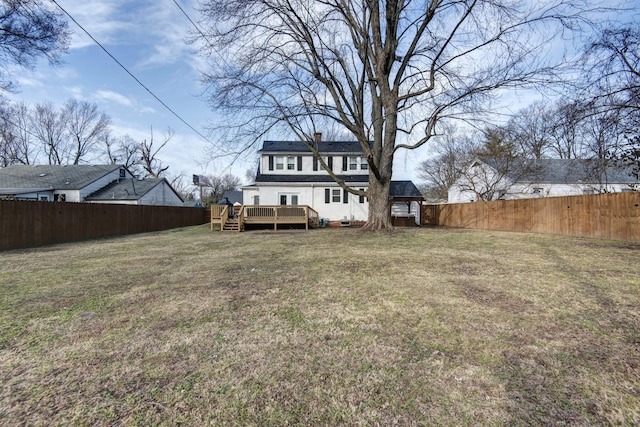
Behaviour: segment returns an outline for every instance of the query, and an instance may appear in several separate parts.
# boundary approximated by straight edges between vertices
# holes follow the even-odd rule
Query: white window
[[[533,187],[532,192],[534,194],[541,194],[543,190],[543,188],[539,187]]]
[[[292,156],[288,156],[290,157],[287,157],[287,170],[295,170],[295,162],[296,158]]]
[[[254,195],[253,198],[253,204],[257,206],[257,205],[261,204],[259,202],[259,195]]]
[[[276,169],[279,170],[283,170],[284,168],[284,157],[280,156],[276,156],[275,160],[276,164]]]
[[[368,165],[367,160],[365,157],[361,157],[360,160],[360,166],[361,170],[366,170],[368,169]]]
[[[356,157],[349,157],[349,170],[357,170],[358,166],[358,158]]]
[[[332,192],[332,202],[336,203],[340,203],[341,199],[341,190],[339,189],[333,189]]]
[[[282,194],[282,192],[279,196],[279,201],[282,206],[290,205],[294,206],[299,204],[299,195],[297,194]]]

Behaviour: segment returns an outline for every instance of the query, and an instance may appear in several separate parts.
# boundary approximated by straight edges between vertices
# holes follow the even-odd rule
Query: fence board
[[[17,201],[0,201],[0,250],[24,248],[67,242],[78,241],[120,235],[163,230],[180,227],[204,224],[209,222],[208,212],[205,208],[185,207],[117,205],[103,204],[56,202]]]
[[[435,224],[451,227],[570,235],[632,241],[640,241],[640,193],[636,192],[577,196],[454,204],[430,206],[423,211],[432,213],[436,218],[425,219],[425,223]]]

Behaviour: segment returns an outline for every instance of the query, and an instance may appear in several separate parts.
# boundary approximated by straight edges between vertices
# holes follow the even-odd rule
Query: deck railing
[[[239,223],[241,227],[245,224],[273,224],[275,230],[277,230],[278,224],[304,224],[307,231],[310,226],[316,229],[319,225],[319,213],[309,206],[282,206],[248,205],[239,207],[238,216]],[[212,209],[212,223],[221,223],[221,230],[228,219],[228,213],[225,218],[226,206],[223,205],[221,211],[214,216],[214,212]]]

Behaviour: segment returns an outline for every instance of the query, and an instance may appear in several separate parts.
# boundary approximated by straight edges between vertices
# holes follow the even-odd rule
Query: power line
[[[68,12],[61,6],[60,6],[56,0],[50,0],[70,19],[95,43],[115,62],[131,77],[154,98],[172,114],[195,133],[207,142],[213,145],[217,145],[212,142],[199,131],[196,129],[171,108],[152,91],[131,72],[113,55],[98,41]]]
[[[173,2],[194,27],[200,34],[200,35],[208,41],[207,37],[199,27],[186,12],[178,2],[177,0],[173,0]]]
[[[187,13],[177,0],[173,0],[173,2],[187,19],[197,31],[203,39],[207,42],[209,47],[215,52],[216,52],[222,61],[227,66],[227,62],[224,56],[220,54],[220,53],[216,48],[214,43],[210,39],[202,30],[199,26]]]

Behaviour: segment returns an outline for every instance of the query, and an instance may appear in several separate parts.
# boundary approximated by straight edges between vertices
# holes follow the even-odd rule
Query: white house
[[[0,169],[0,198],[22,200],[113,203],[134,204],[168,205],[179,206],[184,202],[165,179],[152,179],[138,180],[122,165],[12,165]]]
[[[305,145],[297,141],[265,141],[260,151],[259,168],[254,184],[243,187],[243,203],[249,205],[307,205],[317,211],[320,217],[331,222],[362,222],[368,219],[368,201],[366,197],[352,194],[341,188],[322,166]],[[367,162],[357,141],[321,141],[321,134],[316,134],[316,144],[323,160],[334,173],[350,187],[365,191],[368,187],[369,171]],[[391,198],[395,197],[392,215],[414,218],[415,222],[419,224],[422,196],[411,181],[394,181],[391,187]]]
[[[134,178],[128,178],[115,181],[84,199],[86,202],[97,203],[123,204],[136,205],[180,206],[183,206],[183,200],[171,186],[165,178],[147,178],[142,180],[138,180]]]
[[[477,201],[500,200],[593,194],[611,192],[637,191],[639,187],[638,181],[632,177],[628,170],[612,165],[604,165],[594,160],[568,159],[530,159],[522,160],[476,159],[449,189],[448,196],[448,203],[460,203]]]

